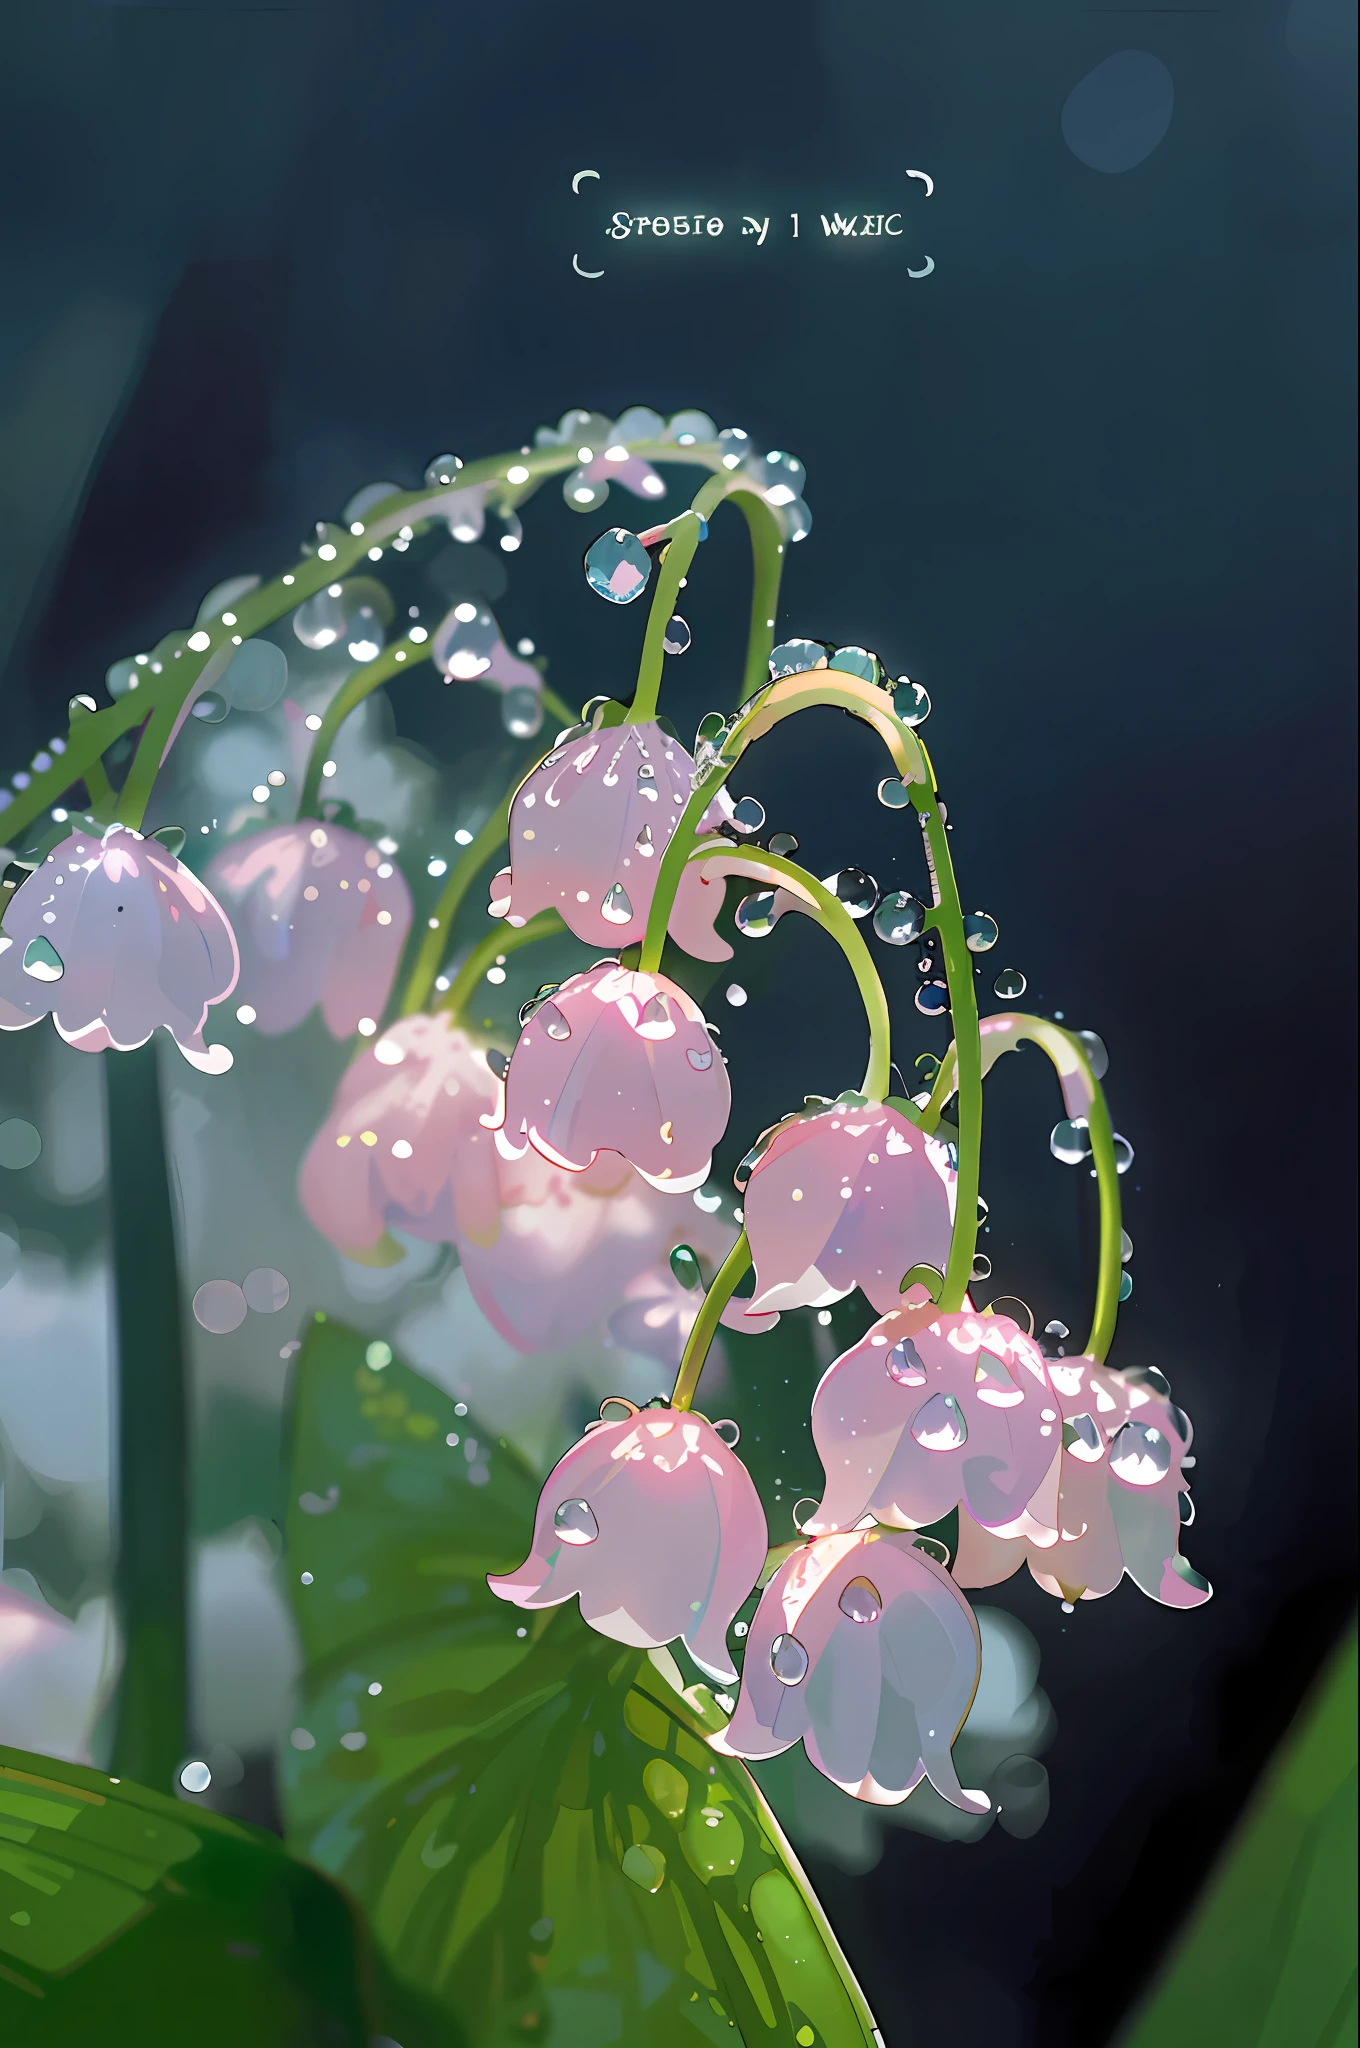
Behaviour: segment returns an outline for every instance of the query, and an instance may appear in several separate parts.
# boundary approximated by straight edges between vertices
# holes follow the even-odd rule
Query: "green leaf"
[[[625,1649],[585,1628],[574,1603],[530,1615],[493,1597],[484,1574],[520,1563],[528,1544],[539,1483],[511,1449],[484,1442],[474,1420],[395,1361],[371,1371],[361,1335],[319,1321],[298,1357],[289,1540],[295,1604],[306,1653],[303,1704],[283,1771],[290,1840],[359,1898],[397,1975],[435,1995],[480,2048],[541,2039],[573,2048],[693,2048],[701,2042],[863,2048],[878,2038],[865,2003],[773,1815],[745,1767],[704,1744],[725,1719],[704,1687],[686,1689],[670,1655]]]
[[[392,2008],[373,2006],[364,1934],[346,1900],[326,1879],[289,1856],[274,1836],[93,1770],[0,1747],[0,2036],[7,2048],[135,2041],[139,2048],[291,2048],[303,2041],[363,2048]],[[407,2041],[445,2044],[426,2022]]]

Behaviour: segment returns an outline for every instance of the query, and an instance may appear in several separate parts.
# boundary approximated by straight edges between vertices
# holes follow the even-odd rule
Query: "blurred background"
[[[191,618],[210,588],[282,568],[361,485],[523,444],[568,407],[702,409],[807,464],[810,537],[789,553],[778,629],[871,646],[923,684],[965,903],[995,915],[1028,1004],[1101,1034],[1114,1122],[1135,1149],[1123,1182],[1133,1289],[1113,1362],[1160,1366],[1195,1423],[1197,1521],[1185,1544],[1215,1599],[1193,1616],[1146,1602],[1132,1586],[1068,1616],[1021,1576],[986,1596],[978,1769],[1043,1755],[1021,1778],[1030,1819],[947,1835],[917,1799],[885,1821],[817,1779],[770,1784],[862,1983],[880,2015],[908,2014],[923,2039],[1083,2048],[1113,2038],[1165,1951],[1353,1607],[1353,12],[1341,0],[1278,0],[1179,12],[799,0],[681,16],[518,1],[502,8],[51,4],[14,9],[4,35],[0,259],[0,686],[9,773],[63,728],[76,691],[103,698],[106,672]],[[517,1353],[473,1304],[452,1252],[413,1245],[398,1267],[343,1261],[300,1215],[297,1162],[324,1115],[348,1054],[313,1019],[282,1040],[227,1021],[236,1065],[224,1080],[162,1060],[192,1370],[192,1736],[213,1786],[203,1797],[268,1824],[278,1819],[272,1755],[287,1726],[298,1652],[276,1572],[288,1485],[280,1461],[290,1353],[317,1308],[385,1341],[545,1470],[606,1392],[646,1399],[665,1376],[608,1338]],[[102,1064],[62,1047],[48,1026],[0,1040],[0,1451],[6,1586],[52,1611],[42,1654],[0,1666],[0,1736],[96,1759],[115,1652],[111,1432],[116,1365]],[[345,728],[333,791],[397,840],[420,918],[466,834],[531,757],[496,698],[425,671],[393,683]],[[721,1025],[737,1104],[714,1175],[730,1217],[732,1168],[753,1137],[804,1096],[854,1085],[863,1063],[853,984],[800,919],[738,952],[704,996]],[[578,519],[551,485],[532,501],[520,552],[485,540],[414,559],[396,597],[435,619],[458,596],[492,604],[509,643],[531,638],[568,704],[628,692],[642,621],[598,604],[579,556],[606,516]],[[1058,1107],[1037,1055],[1003,1063],[991,1082],[983,1186],[993,1285],[1077,1330],[1090,1286],[1090,1210],[1084,1178],[1050,1156]],[[889,817],[861,792],[879,772],[869,736],[818,712],[766,742],[735,792],[763,803],[819,875],[853,863],[887,888],[917,886]],[[248,794],[277,759],[292,760],[289,709],[322,705],[346,670],[341,652],[272,633],[287,655],[287,689],[189,724],[149,821],[183,824],[200,862],[256,814]],[[819,1477],[802,1418],[818,1372],[867,1320],[857,1298],[763,1340],[726,1340],[724,1410],[740,1419],[773,1524]],[[695,644],[669,668],[664,707],[687,742],[702,713],[736,702],[746,603],[745,542],[725,512],[685,595]],[[878,949],[908,1054],[943,1050],[944,1032],[913,1009],[914,961]],[[280,1274],[228,1331],[204,1327],[187,1303],[205,1282]],[[487,1024],[508,1031],[518,1002],[580,949],[526,954],[523,973],[487,990]],[[721,216],[721,236],[607,234],[614,211]],[[900,240],[822,233],[821,216],[903,211]],[[929,1899],[929,1954],[901,1939],[909,1902]],[[481,932],[478,890],[457,941]]]

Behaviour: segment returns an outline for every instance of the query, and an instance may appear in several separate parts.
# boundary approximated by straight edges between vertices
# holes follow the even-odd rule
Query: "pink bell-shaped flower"
[[[743,1192],[745,1223],[757,1275],[752,1310],[825,1306],[859,1286],[880,1315],[899,1306],[901,1278],[917,1262],[945,1268],[952,1231],[955,1179],[950,1147],[925,1134],[892,1106],[851,1097],[789,1117],[765,1136]]]
[[[740,1696],[731,1721],[709,1744],[722,1752],[758,1760],[779,1754],[801,1739],[815,1769],[853,1796],[876,1804],[900,1804],[925,1776],[950,1804],[968,1812],[988,1811],[985,1794],[960,1788],[950,1747],[970,1708],[980,1675],[980,1639],[975,1617],[947,1571],[910,1537],[883,1529],[821,1538],[798,1549],[781,1564],[761,1596],[746,1642]]]
[[[557,1605],[577,1593],[584,1620],[601,1634],[637,1647],[656,1648],[680,1638],[703,1669],[723,1681],[736,1677],[727,1646],[727,1631],[762,1570],[767,1548],[767,1527],[755,1486],[733,1450],[711,1423],[694,1413],[657,1406],[592,1426],[555,1467],[540,1495],[530,1556],[517,1571],[487,1580],[494,1593],[526,1609]]]
[[[254,1008],[259,1030],[270,1036],[290,1031],[320,1002],[327,1028],[337,1039],[351,1035],[364,1017],[376,1022],[384,1011],[412,916],[411,894],[399,869],[360,834],[335,824],[304,820],[265,829],[219,852],[209,870],[214,884],[231,907],[241,947],[240,998]]]
[[[1163,1375],[1152,1371],[1117,1372],[1087,1357],[1048,1361],[1062,1416],[1061,1442],[1034,1500],[1014,1523],[987,1529],[961,1511],[955,1572],[965,1586],[995,1585],[1026,1561],[1037,1584],[1068,1603],[1108,1595],[1126,1572],[1147,1596],[1172,1607],[1193,1608],[1211,1597],[1211,1585],[1179,1554],[1179,1530],[1193,1518],[1185,1469],[1193,1435],[1189,1417],[1171,1401]]]
[[[958,1505],[987,1527],[1009,1523],[1027,1507],[1053,1461],[1060,1439],[1059,1405],[1041,1351],[1009,1318],[962,1311],[944,1315],[929,1303],[889,1314],[829,1367],[814,1395],[811,1430],[826,1474],[826,1490],[816,1513],[802,1524],[814,1535],[854,1529],[867,1516],[892,1526],[914,1528],[935,1523]]]
[[[499,1226],[498,1164],[494,1141],[479,1119],[500,1094],[483,1052],[444,1014],[403,1017],[363,1050],[343,1074],[331,1113],[310,1146],[299,1174],[299,1198],[314,1226],[347,1256],[363,1258],[392,1226],[427,1241],[495,1242]]]
[[[705,1026],[702,1012],[686,993],[665,977],[628,971],[607,960],[563,983],[533,1011],[522,1029],[506,1075],[503,1108],[494,1123],[502,1151],[517,1157],[528,1144],[560,1168],[580,1172],[605,1150],[621,1153],[650,1184],[669,1194],[692,1191],[707,1178],[713,1149],[726,1126],[731,1100],[726,1067]]]
[[[615,1343],[636,1355],[651,1358],[674,1373],[704,1300],[704,1286],[699,1284],[701,1259],[708,1279],[736,1244],[737,1227],[716,1215],[701,1212],[684,1227],[684,1248],[696,1256],[689,1286],[681,1282],[668,1254],[678,1248],[676,1216],[668,1197],[655,1196],[668,1212],[666,1240],[662,1256],[637,1274],[625,1288],[622,1300],[609,1319],[609,1334]],[[752,1335],[765,1333],[779,1321],[777,1313],[750,1315],[748,1302],[733,1295],[722,1308],[720,1325]],[[704,1372],[706,1387],[715,1364],[712,1352]]]
[[[555,909],[576,935],[590,944],[621,948],[643,939],[660,863],[690,796],[695,763],[684,747],[654,721],[578,733],[560,743],[528,776],[513,799],[508,832],[510,864],[491,881],[490,913],[519,926],[542,909]],[[673,938],[692,956],[716,961],[732,958],[732,948],[713,931],[714,920],[724,903],[725,877],[696,862],[683,872],[668,925]],[[709,832],[734,809],[725,793],[716,798],[700,822],[699,832]]]
[[[129,1050],[146,1042],[158,1025],[168,1029],[187,1060],[205,1072],[221,1074],[233,1064],[228,1047],[206,1045],[202,1034],[209,1007],[226,999],[237,983],[238,955],[232,928],[213,894],[158,840],[119,824],[102,831],[78,828],[58,844],[20,887],[5,910],[0,940],[0,1029],[23,1029],[50,1013],[62,1039],[84,1051]]]

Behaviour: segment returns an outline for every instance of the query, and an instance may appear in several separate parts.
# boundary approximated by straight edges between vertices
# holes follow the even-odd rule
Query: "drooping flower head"
[[[240,998],[254,1007],[259,1030],[271,1036],[290,1031],[319,1003],[328,1029],[337,1039],[352,1035],[362,1018],[379,1019],[385,1007],[412,915],[411,894],[399,869],[360,834],[331,822],[300,821],[267,829],[221,851],[209,869],[213,882],[233,911],[241,948]]]
[[[482,1051],[443,1013],[402,1018],[362,1051],[342,1076],[331,1114],[311,1144],[299,1175],[299,1198],[312,1223],[348,1257],[363,1257],[391,1227],[431,1242],[495,1243],[499,1230],[500,1198],[495,1143],[479,1119],[499,1099],[499,1087]]]
[[[744,1190],[745,1223],[757,1276],[752,1309],[826,1305],[859,1287],[880,1314],[899,1307],[902,1276],[916,1263],[945,1268],[952,1231],[955,1177],[951,1148],[920,1130],[895,1108],[851,1095],[785,1119],[759,1142]]]
[[[206,1045],[202,1034],[209,1007],[230,995],[237,982],[238,954],[231,926],[213,895],[162,842],[119,824],[102,831],[78,828],[59,843],[12,896],[0,934],[0,1029],[23,1029],[49,1013],[62,1039],[84,1051],[127,1050],[145,1043],[158,1025],[169,1030],[186,1059],[207,1073],[224,1073],[233,1063],[228,1047]]]
[[[1060,1441],[1059,1404],[1041,1351],[1010,1318],[961,1311],[946,1315],[929,1303],[888,1314],[828,1368],[813,1398],[811,1430],[826,1474],[826,1490],[816,1513],[802,1525],[810,1534],[851,1530],[867,1515],[895,1527],[923,1528],[962,1506],[987,1527],[1009,1523],[1027,1507],[1053,1461]]]
[[[680,1638],[703,1669],[721,1680],[736,1676],[727,1646],[727,1630],[758,1577],[766,1554],[767,1528],[754,1483],[724,1437],[702,1415],[650,1406],[620,1421],[594,1424],[553,1470],[540,1495],[530,1556],[517,1571],[487,1580],[495,1594],[525,1608],[550,1607],[578,1594],[583,1618],[596,1631],[621,1642],[652,1649]]]
[[[975,1617],[947,1571],[910,1537],[883,1529],[822,1537],[796,1550],[776,1571],[761,1597],[746,1642],[740,1696],[732,1720],[710,1745],[726,1753],[756,1759],[778,1755],[801,1739],[812,1765],[852,1796],[877,1804],[900,1804],[925,1776],[946,1800],[965,1811],[987,1811],[986,1795],[960,1788],[950,1749],[971,1705],[980,1673],[980,1639]]]
[[[1188,1416],[1172,1401],[1166,1379],[1154,1370],[1117,1372],[1087,1357],[1049,1361],[1048,1369],[1062,1417],[1061,1445],[1029,1510],[1014,1523],[988,1529],[961,1512],[955,1571],[963,1585],[997,1584],[1026,1561],[1037,1584],[1068,1603],[1108,1595],[1126,1572],[1146,1595],[1172,1607],[1194,1607],[1209,1599],[1212,1587],[1179,1553],[1180,1529],[1193,1518],[1185,1469],[1193,1434]]]
[[[436,628],[432,642],[432,660],[449,681],[476,681],[497,685],[504,693],[512,689],[528,689],[538,696],[542,688],[542,674],[532,663],[509,650],[494,615],[487,606],[468,599],[455,604]]]
[[[549,1161],[570,1171],[583,1171],[601,1151],[619,1152],[654,1186],[669,1194],[691,1191],[707,1178],[713,1148],[724,1131],[731,1105],[726,1066],[708,1034],[701,1010],[684,991],[664,976],[631,972],[608,960],[570,978],[537,1006],[522,1029],[507,1072],[497,1143],[513,1157],[530,1144]]]
[[[510,866],[498,872],[491,884],[490,913],[519,926],[542,909],[555,909],[575,934],[590,944],[620,947],[642,941],[660,862],[690,797],[695,761],[681,744],[653,721],[577,733],[556,747],[528,776],[513,799],[509,825]],[[683,870],[668,928],[685,951],[700,959],[727,960],[733,950],[712,928],[723,903],[725,878],[696,863]],[[735,808],[723,792],[704,814],[698,830],[708,833]]]

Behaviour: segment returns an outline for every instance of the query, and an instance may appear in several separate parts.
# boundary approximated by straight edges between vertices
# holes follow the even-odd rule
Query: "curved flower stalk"
[[[1165,1605],[1188,1609],[1209,1599],[1213,1588],[1179,1553],[1180,1528],[1193,1519],[1185,1471],[1193,1435],[1189,1418],[1171,1399],[1165,1378],[1154,1370],[1117,1372],[1088,1357],[1050,1361],[1048,1368],[1062,1414],[1061,1443],[1034,1500],[1013,1523],[985,1528],[966,1512],[960,1512],[955,1576],[969,1587],[996,1584],[1026,1563],[1041,1588],[1066,1602],[1103,1597],[1115,1589],[1125,1572],[1145,1594]]]
[[[578,1173],[602,1151],[619,1152],[655,1187],[672,1194],[693,1191],[707,1178],[713,1149],[726,1126],[731,1098],[725,1063],[709,1035],[701,1011],[687,994],[663,976],[633,973],[609,960],[569,979],[541,1001],[523,1027],[506,1073],[504,1099],[496,1119],[487,1119],[503,1152],[517,1158],[529,1144],[552,1164]]]
[[[813,1103],[765,1133],[752,1154],[743,1194],[745,1226],[757,1275],[751,1310],[822,1306],[844,1297],[857,1285],[880,1314],[899,1306],[902,1276],[919,1262],[944,1270],[953,1226],[954,1163],[950,1147],[920,1130],[894,1107],[849,1093],[833,1103]]]
[[[327,1028],[336,1039],[350,1037],[363,1019],[378,1020],[385,1009],[412,918],[412,898],[402,872],[361,834],[335,824],[304,820],[265,829],[222,850],[210,865],[208,876],[233,911],[241,954],[239,997],[254,1008],[259,1029],[269,1036],[291,1031],[319,1002]]]
[[[1010,1523],[1031,1504],[1057,1452],[1061,1431],[1058,1401],[1043,1354],[1014,1322],[1003,1316],[941,1313],[929,1303],[889,1314],[828,1368],[813,1398],[811,1430],[827,1477],[823,1500],[803,1526],[811,1535],[855,1529],[866,1516],[895,1527],[924,1528],[960,1506],[988,1528]]]
[[[363,1050],[343,1074],[332,1111],[308,1149],[299,1176],[299,1201],[313,1224],[346,1256],[363,1262],[384,1249],[392,1228],[431,1242],[495,1243],[499,1232],[501,1199],[495,1145],[480,1119],[499,1098],[499,1087],[482,1051],[446,1014],[403,1017]]]
[[[752,1480],[728,1443],[703,1416],[650,1406],[621,1420],[595,1423],[557,1465],[540,1493],[530,1554],[518,1571],[487,1579],[493,1592],[523,1608],[548,1607],[579,1595],[582,1617],[597,1632],[636,1647],[657,1648],[680,1638],[700,1666],[715,1678],[731,1681],[737,1675],[727,1648],[727,1631],[761,1570],[768,1540],[765,1518]]]
[[[50,1013],[60,1037],[83,1051],[129,1050],[145,1043],[159,1025],[169,1031],[187,1060],[204,1072],[222,1074],[233,1064],[229,1048],[204,1044],[203,1030],[210,1007],[227,999],[237,982],[238,958],[235,936],[217,900],[162,841],[117,824],[102,831],[78,828],[54,847],[16,892],[6,909],[0,937],[0,1029],[22,1030]]]
[[[829,1536],[800,1547],[780,1565],[762,1595],[746,1641],[740,1696],[732,1720],[709,1744],[724,1753],[758,1759],[780,1754],[801,1739],[814,1768],[854,1797],[876,1804],[900,1804],[925,1777],[949,1803],[969,1813],[989,1810],[986,1794],[961,1788],[949,1751],[972,1703],[980,1672],[980,1638],[974,1615],[946,1570],[910,1538],[884,1529]]]
[[[625,1288],[622,1300],[609,1319],[608,1330],[613,1341],[635,1354],[651,1358],[675,1373],[703,1307],[705,1293],[699,1281],[699,1261],[715,1269],[730,1256],[739,1237],[736,1227],[702,1212],[684,1226],[686,1242],[683,1250],[694,1255],[693,1284],[685,1285],[677,1275],[677,1262],[663,1256],[638,1273]],[[764,1334],[778,1322],[777,1312],[751,1313],[749,1302],[732,1297],[723,1304],[719,1325],[751,1334]],[[677,1228],[674,1212],[666,1198],[653,1198],[666,1203],[666,1250],[674,1247]]]
[[[691,792],[695,763],[684,747],[655,721],[596,729],[559,744],[534,768],[514,796],[509,819],[509,863],[491,882],[490,914],[520,925],[540,910],[552,907],[575,934],[590,944],[622,947],[642,940],[662,857],[680,821]],[[710,884],[699,870],[685,869],[669,921],[679,943],[693,956],[711,960],[730,960],[733,950],[712,928],[725,896],[721,878]],[[700,828],[710,832],[732,815],[733,803],[722,791],[705,813]]]

